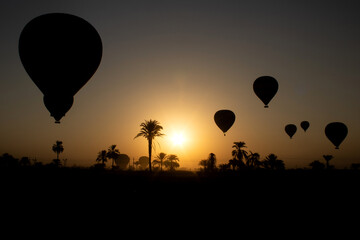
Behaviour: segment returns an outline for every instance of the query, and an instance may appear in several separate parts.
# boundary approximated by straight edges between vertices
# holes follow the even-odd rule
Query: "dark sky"
[[[231,157],[231,146],[234,141],[246,141],[249,150],[260,153],[261,157],[274,152],[288,167],[307,166],[312,160],[321,160],[324,154],[334,154],[333,165],[347,167],[350,163],[359,161],[360,153],[358,146],[360,139],[359,73],[360,53],[360,1],[350,1],[186,1],[17,1],[0,2],[1,55],[0,108],[0,153],[8,152],[18,157],[27,156],[44,160],[54,158],[51,147],[56,140],[63,140],[65,149],[63,156],[72,164],[89,165],[94,163],[97,152],[113,144],[117,144],[121,152],[135,159],[148,153],[145,140],[133,139],[139,130],[139,124],[145,119],[156,119],[163,125],[166,136],[158,141],[157,153],[162,151],[179,155],[181,166],[192,168],[198,167],[199,160],[206,158],[210,152],[216,153],[219,163],[226,163]],[[22,29],[33,17],[52,12],[63,12],[80,16],[89,22],[98,30],[103,42],[103,58],[98,70],[90,81],[76,95],[74,104],[59,126],[54,124],[42,102],[42,95],[25,72],[18,55],[18,40]],[[266,110],[252,91],[253,80],[263,75],[275,76],[279,83],[279,91]],[[326,124],[334,121],[344,122],[349,127],[349,134],[337,152],[323,134]],[[233,110],[237,117],[236,122],[225,138],[212,119],[216,111],[223,108]],[[291,141],[283,130],[287,123],[295,123],[299,129]],[[186,140],[182,146],[174,146],[170,140],[175,133],[182,133]],[[307,133],[303,133],[299,126],[302,120],[308,120],[311,125]]]

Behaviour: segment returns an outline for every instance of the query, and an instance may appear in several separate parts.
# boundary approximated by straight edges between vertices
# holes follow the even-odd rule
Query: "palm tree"
[[[101,150],[98,154],[98,155],[96,159],[97,162],[101,162],[102,165],[105,166],[105,162],[107,162],[107,151],[105,150]]]
[[[210,153],[209,155],[208,162],[208,167],[209,171],[214,171],[216,167],[216,155],[214,153]]]
[[[59,154],[63,152],[64,150],[64,148],[62,144],[63,144],[62,141],[58,141],[58,139],[55,144],[52,146],[52,150],[57,154],[57,160],[59,160]]]
[[[165,166],[169,168],[169,170],[174,170],[180,166],[178,162],[179,161],[179,157],[178,159],[177,155],[176,155],[173,154],[169,155],[167,159],[164,163]]]
[[[216,168],[216,155],[214,153],[210,153],[208,159],[204,160],[201,160],[199,163],[199,165],[203,167],[205,172],[213,172]],[[229,163],[231,161],[230,159]]]
[[[134,139],[141,136],[147,139],[148,141],[149,164],[149,170],[151,173],[151,158],[153,143],[153,141],[155,137],[159,137],[164,135],[161,131],[163,128],[159,123],[157,120],[151,120],[151,119],[148,121],[146,120],[142,123],[140,125],[141,128],[139,133],[136,135]]]
[[[107,153],[107,158],[111,159],[112,161],[112,165],[111,165],[113,169],[115,160],[116,159],[119,157],[120,153],[120,152],[117,148],[116,150],[116,145],[112,145],[108,148]]]
[[[160,164],[160,171],[162,171],[163,160],[164,162],[167,158],[168,157],[166,153],[160,152],[162,153],[160,153],[156,156],[156,160],[154,161],[158,161]]]
[[[254,153],[250,151],[250,155],[248,157],[249,166],[252,168],[258,168],[261,164],[260,159],[259,161],[260,157],[259,153]]]
[[[329,161],[334,158],[332,155],[323,155],[324,160],[325,158],[326,164],[326,169],[330,169]]]
[[[235,162],[236,160],[238,164],[236,164],[240,167],[244,165],[244,163],[243,159],[245,159],[248,165],[248,163],[247,159],[248,159],[247,151],[243,150],[243,148],[246,148],[245,142],[239,141],[241,142],[234,142],[234,146],[233,144],[232,148],[236,148],[232,151],[232,157],[233,155]]]
[[[269,154],[265,159],[263,163],[265,168],[267,169],[276,170],[281,170],[285,169],[285,165],[283,161],[284,160],[279,160],[277,156],[274,154]]]

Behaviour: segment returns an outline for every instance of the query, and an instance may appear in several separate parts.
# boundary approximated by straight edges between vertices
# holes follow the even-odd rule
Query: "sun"
[[[171,139],[174,146],[183,146],[184,143],[186,139],[185,138],[184,134],[179,132],[176,132],[175,134],[174,132]]]

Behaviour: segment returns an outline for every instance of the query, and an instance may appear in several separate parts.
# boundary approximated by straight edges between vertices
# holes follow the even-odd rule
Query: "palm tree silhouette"
[[[160,152],[162,153],[160,153],[156,156],[156,160],[153,162],[158,161],[160,165],[160,171],[162,171],[163,160],[164,162],[167,158],[168,157],[166,153]]]
[[[243,161],[245,161],[242,159],[246,159],[247,162],[248,155],[247,151],[243,150],[243,148],[247,148],[245,144],[246,143],[241,141],[239,142],[234,142],[234,146],[233,144],[232,148],[236,148],[232,151],[232,156],[233,156],[236,163],[237,163],[238,167],[241,167],[245,165]]]
[[[52,149],[57,155],[57,161],[59,161],[59,154],[63,152],[64,150],[63,143],[62,141],[58,141],[58,139],[54,145],[53,143]]]
[[[332,155],[323,155],[324,160],[325,158],[326,164],[326,169],[330,169],[329,161],[334,158]]]
[[[159,123],[157,120],[151,120],[151,119],[148,121],[146,120],[142,123],[140,125],[141,128],[139,133],[134,137],[134,139],[141,136],[147,139],[148,141],[149,164],[149,169],[150,173],[152,171],[151,166],[151,158],[153,143],[153,141],[155,137],[159,137],[164,135],[161,131],[163,128]]]
[[[216,155],[214,153],[210,153],[208,159],[208,167],[210,171],[214,171],[216,167]]]
[[[107,158],[111,159],[112,161],[112,165],[111,165],[113,169],[115,160],[116,159],[119,157],[120,153],[120,152],[117,148],[116,150],[116,145],[111,145],[108,149],[107,154]]]
[[[283,161],[284,160],[279,160],[277,156],[274,154],[269,154],[265,159],[263,163],[265,168],[267,169],[276,170],[281,170],[285,169],[285,165]]]
[[[169,168],[170,171],[174,170],[180,166],[178,162],[179,161],[179,157],[178,159],[177,155],[172,154],[167,157],[167,160],[165,160],[164,165]]]
[[[260,159],[260,157],[259,153],[254,153],[251,151],[250,150],[250,155],[248,157],[248,163],[249,167],[253,168],[257,168],[260,167],[261,163],[259,159]]]
[[[101,150],[98,154],[98,155],[96,159],[97,162],[101,162],[102,165],[105,166],[105,162],[107,162],[107,151],[105,150]]]

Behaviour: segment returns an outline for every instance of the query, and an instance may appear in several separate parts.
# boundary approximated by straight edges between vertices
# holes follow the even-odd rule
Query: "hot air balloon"
[[[278,91],[278,83],[276,79],[270,76],[264,76],[257,78],[253,84],[253,89],[258,98],[266,105],[263,107],[268,108],[269,103]]]
[[[330,141],[334,144],[336,149],[339,149],[339,146],[343,141],[346,137],[348,133],[348,129],[346,125],[344,123],[338,122],[331,122],[333,123],[329,123],[325,128],[325,134]]]
[[[227,135],[225,134],[232,126],[235,120],[235,114],[230,110],[220,110],[215,113],[214,118],[216,125],[223,131],[224,135],[225,136]]]
[[[289,124],[285,126],[285,132],[289,135],[290,139],[291,139],[294,134],[296,133],[297,129],[296,125],[292,124]]]
[[[308,121],[302,121],[300,125],[302,129],[306,132],[306,131],[309,127],[309,125],[310,125]]]
[[[102,56],[102,41],[96,29],[89,23],[83,19],[73,15],[61,13],[51,13],[36,17],[26,24],[20,35],[19,44],[19,53],[21,61],[27,73],[36,85],[44,95],[43,102],[50,113],[55,119],[57,124],[60,120],[72,106],[74,96],[87,82],[93,75],[99,66]]]

